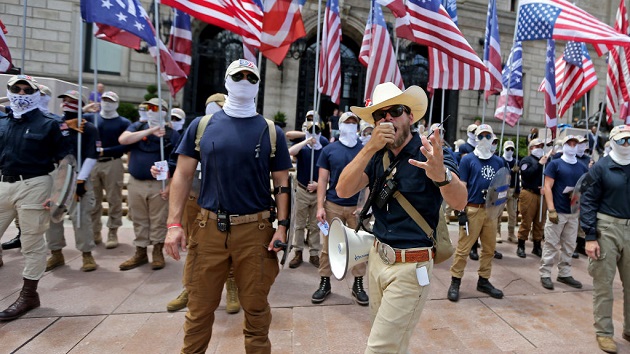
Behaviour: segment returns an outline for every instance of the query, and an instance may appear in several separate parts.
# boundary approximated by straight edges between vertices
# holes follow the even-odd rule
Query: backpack
[[[261,134],[257,146],[257,156],[260,148],[262,137],[265,131],[269,130],[269,136],[271,148],[271,153],[270,158],[274,158],[276,150],[276,142],[277,138],[276,133],[275,126],[274,122],[270,120],[265,118],[267,125]],[[195,150],[199,152],[201,139],[212,116],[211,114],[203,116],[200,120],[197,128],[195,142]]]

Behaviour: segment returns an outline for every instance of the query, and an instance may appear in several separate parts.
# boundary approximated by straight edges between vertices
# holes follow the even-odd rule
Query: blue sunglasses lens
[[[492,134],[481,134],[476,137],[480,140],[484,139],[484,138],[489,140],[493,138]]]
[[[615,139],[615,143],[618,145],[624,145],[625,143],[629,143],[630,145],[630,137],[625,137],[627,138],[623,138],[616,140]]]

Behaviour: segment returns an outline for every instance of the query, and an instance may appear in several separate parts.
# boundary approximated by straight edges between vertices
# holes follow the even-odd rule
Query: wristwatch
[[[452,175],[451,171],[447,168],[446,167],[445,176],[445,180],[441,182],[437,182],[433,181],[434,184],[439,187],[445,186],[449,184],[452,180]]]
[[[290,225],[290,219],[284,219],[282,220],[278,220],[278,225],[283,226],[288,228]]]

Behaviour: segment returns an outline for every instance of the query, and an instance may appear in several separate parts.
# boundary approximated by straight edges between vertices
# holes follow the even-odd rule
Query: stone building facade
[[[72,82],[77,81],[80,64],[79,45],[80,21],[79,0],[28,0],[26,15],[25,72],[35,76],[53,77]],[[308,0],[302,11],[307,34],[302,47],[295,45],[280,67],[264,58],[261,66],[263,78],[258,110],[271,119],[278,111],[286,114],[288,128],[301,125],[305,112],[313,108],[315,60],[315,46],[317,30],[317,0]],[[186,86],[175,99],[191,116],[201,114],[205,100],[210,93],[225,92],[223,85],[223,74],[229,62],[241,56],[242,52],[239,36],[194,19],[192,69]],[[156,83],[155,65],[149,54],[103,42],[97,40],[98,80],[129,102],[142,102],[147,85]],[[340,0],[342,31],[342,98],[340,109],[363,104],[365,71],[357,59],[369,10],[369,0]],[[537,89],[544,75],[546,41],[532,41],[523,43],[523,61],[525,108],[520,130],[525,135],[531,126],[544,126],[543,96]],[[448,140],[465,136],[465,127],[482,115],[483,93],[471,91],[445,93],[445,114],[453,116],[446,125]],[[487,9],[487,2],[483,0],[459,0],[458,5],[459,27],[471,45],[481,57]],[[405,84],[425,84],[428,67],[426,48],[401,40],[399,46],[399,61]],[[6,35],[16,66],[21,67],[23,0],[3,0],[0,4],[0,17],[10,32]],[[506,62],[512,43],[517,0],[497,0],[502,58]],[[598,110],[598,103],[605,100],[606,63],[604,57],[598,57],[590,44],[588,47],[595,65],[599,83],[588,95],[588,112],[591,116]],[[618,5],[617,1],[582,0],[577,5],[609,25],[613,24]],[[85,46],[83,85],[91,86],[93,81],[93,41],[87,33],[83,39]],[[486,110],[485,119],[499,131],[501,123],[492,116],[497,101],[491,97]],[[330,115],[334,106],[327,97],[321,97],[319,111],[322,116]],[[432,118],[426,117],[429,122],[440,121],[441,95],[437,92]],[[580,112],[581,103],[577,109],[561,119],[559,123],[566,123]],[[561,56],[565,43],[557,42],[556,55]],[[506,135],[515,135],[516,127],[505,126]],[[162,18],[167,18],[170,9],[163,5],[161,9]],[[393,16],[385,9],[386,21],[393,23]],[[163,96],[167,97],[166,86],[163,82]],[[153,6],[146,1],[142,1],[147,9]],[[91,26],[85,26],[85,32],[91,31]],[[325,6],[325,1],[322,5],[322,19]]]

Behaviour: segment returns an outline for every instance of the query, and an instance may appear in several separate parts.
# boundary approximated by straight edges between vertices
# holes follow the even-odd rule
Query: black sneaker
[[[459,298],[459,290],[461,283],[461,278],[452,277],[451,285],[450,286],[448,290],[447,295],[448,300],[452,301],[453,302],[457,302]]]
[[[557,277],[557,281],[568,285],[574,288],[581,289],[582,287],[582,283],[576,280],[571,276],[567,276],[569,277]]]
[[[331,292],[330,277],[321,277],[321,279],[320,284],[318,289],[312,296],[311,302],[315,304],[322,303]]]
[[[494,258],[497,259],[502,259],[503,257],[502,253],[499,252],[495,250],[494,253]]]
[[[355,299],[359,305],[365,306],[369,305],[369,298],[363,287],[363,277],[355,277],[355,278],[352,290],[352,295]]]
[[[555,289],[554,288],[554,286],[550,278],[551,277],[542,277],[540,278],[542,286],[546,289],[551,290]]]
[[[490,283],[488,279],[481,277],[479,277],[477,285],[477,290],[479,291],[487,294],[494,298],[499,299],[503,298],[503,293],[501,290],[497,289]]]
[[[541,242],[539,241],[534,241],[534,246],[531,253],[534,255],[535,255],[540,258],[542,257],[542,251]]]

